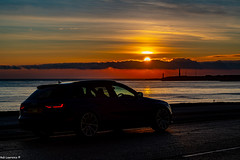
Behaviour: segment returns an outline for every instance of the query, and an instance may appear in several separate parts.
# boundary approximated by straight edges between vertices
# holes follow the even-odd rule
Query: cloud
[[[203,62],[199,62],[188,59],[182,58],[178,58],[176,59],[172,59],[174,60],[168,62],[159,60],[152,60],[151,62],[137,61],[123,61],[111,62],[89,63],[60,63],[52,64],[32,65],[10,66],[5,65],[0,66],[1,71],[2,70],[11,69],[77,69],[84,70],[88,69],[92,70],[99,69],[105,69],[109,68],[120,69],[176,69],[180,68],[185,69],[240,69],[240,61],[221,61]]]
[[[147,0],[122,0],[100,1],[83,1],[53,0],[49,1],[33,0],[24,0],[20,1],[12,0],[2,0],[0,3],[0,14],[11,15],[21,15],[44,16],[56,16],[60,17],[64,16],[69,17],[100,17],[111,18],[109,17],[118,18],[123,17],[125,18],[130,17],[134,18],[141,17],[150,18],[167,19],[171,18],[177,19],[180,17],[184,18],[187,14],[189,18],[193,15],[239,15],[239,8],[240,2],[232,0],[224,1],[209,0],[207,1],[203,0],[199,1],[180,0]]]
[[[240,54],[226,54],[228,55],[224,54],[222,55],[218,54],[220,55],[213,55],[209,56],[201,57],[198,59],[205,60],[205,61],[211,59],[212,61],[217,60],[215,61],[219,60],[226,61],[230,60],[228,61],[232,60],[236,60],[240,59]]]
[[[21,69],[21,67],[17,66],[4,65],[0,65],[0,69],[2,70],[15,69]]]
[[[239,58],[240,56],[240,54],[233,54],[231,55],[219,55],[207,56],[210,58]]]
[[[239,29],[240,23],[239,19],[240,15],[240,1],[232,0],[227,1],[207,0],[199,0],[195,1],[183,0],[119,0],[83,1],[53,0],[49,1],[33,0],[0,0],[0,46],[1,50],[4,54],[0,61],[0,64],[26,64],[85,61],[83,62],[97,61],[96,59],[107,61],[120,59],[116,59],[114,53],[140,53],[141,47],[149,47],[157,53],[178,54],[176,57],[199,57],[214,54],[229,54],[236,53],[239,49],[240,35]],[[123,55],[121,59],[136,58]],[[95,55],[94,59],[85,55]]]

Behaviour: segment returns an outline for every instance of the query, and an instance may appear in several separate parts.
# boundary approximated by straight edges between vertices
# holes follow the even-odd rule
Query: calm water
[[[186,103],[209,102],[240,102],[240,82],[234,82],[202,81],[190,81],[182,82],[176,81],[172,82],[160,81],[119,81],[135,89],[136,91],[143,92],[144,96],[167,101],[171,104],[176,103]],[[0,111],[14,111],[18,110],[21,103],[23,101],[34,91],[36,90],[36,86],[44,84],[56,83],[56,80],[38,80],[30,81],[24,80],[26,81],[0,81]]]

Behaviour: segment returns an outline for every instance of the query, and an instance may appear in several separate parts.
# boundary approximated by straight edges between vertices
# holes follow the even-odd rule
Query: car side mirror
[[[137,92],[137,97],[143,97],[143,93],[141,92]]]

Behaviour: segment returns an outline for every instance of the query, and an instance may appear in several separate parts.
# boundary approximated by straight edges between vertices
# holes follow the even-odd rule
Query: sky
[[[240,60],[240,1],[236,0],[157,0],[88,0],[84,1],[72,0],[53,0],[49,1],[45,0],[0,0],[0,65],[33,65],[59,63],[82,63],[99,62],[126,61],[140,61],[148,56],[151,60],[170,61],[177,58],[184,58],[199,62],[206,61],[236,61]]]

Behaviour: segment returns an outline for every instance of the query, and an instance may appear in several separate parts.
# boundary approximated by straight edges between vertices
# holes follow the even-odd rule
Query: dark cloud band
[[[201,62],[193,61],[189,59],[179,58],[168,62],[157,60],[152,60],[151,62],[129,61],[110,62],[90,63],[60,63],[52,64],[30,65],[13,66],[7,65],[0,65],[0,69],[4,70],[9,69],[83,69],[81,70],[88,69],[105,69],[109,68],[122,69],[176,69],[180,68],[185,69],[240,69],[240,61],[221,61]]]

